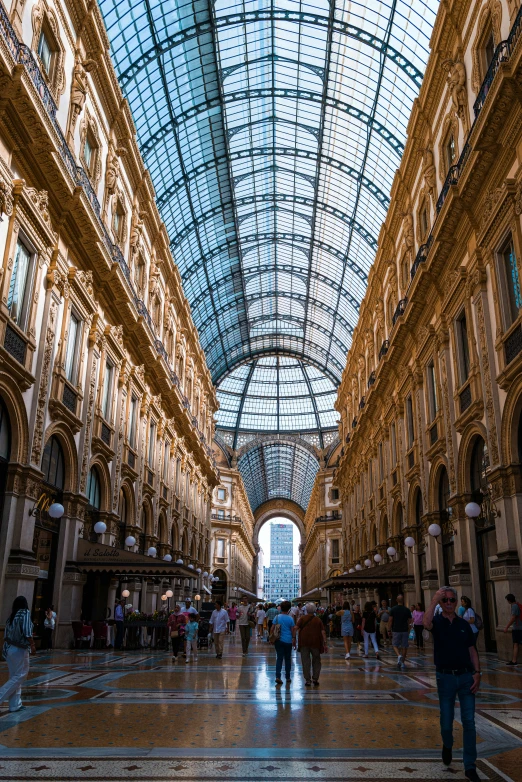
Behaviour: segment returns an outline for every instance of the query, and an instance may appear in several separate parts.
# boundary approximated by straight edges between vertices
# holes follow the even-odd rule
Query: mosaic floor
[[[438,706],[431,654],[413,653],[405,671],[396,669],[396,657],[385,652],[381,661],[354,656],[347,662],[338,640],[324,657],[320,687],[305,688],[299,662],[292,674],[292,683],[274,688],[275,653],[267,642],[252,640],[249,656],[242,658],[239,637],[229,638],[222,661],[203,649],[197,663],[173,662],[166,653],[94,651],[40,653],[33,660],[23,696],[26,709],[15,716],[0,710],[0,780],[38,779],[75,781],[80,780],[236,780],[364,780],[418,780],[465,779],[460,759],[461,729],[456,723],[455,763],[447,770],[441,763]],[[512,670],[494,656],[483,660],[484,679],[477,703],[477,720],[480,776],[484,780],[522,782],[522,665]],[[0,663],[0,684],[7,675],[5,663]]]

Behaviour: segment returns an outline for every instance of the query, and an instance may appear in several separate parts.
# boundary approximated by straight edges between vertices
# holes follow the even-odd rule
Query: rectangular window
[[[332,501],[338,501],[339,499],[339,490],[336,488],[332,488],[331,493],[331,497]]]
[[[65,363],[65,372],[67,380],[73,384],[76,382],[78,348],[80,332],[80,321],[72,311],[71,313],[67,341]]]
[[[420,215],[420,225],[421,237],[423,241],[426,237],[428,232],[428,213],[426,204],[424,203],[421,208]]]
[[[32,257],[30,251],[19,239],[17,243],[15,257],[8,294],[7,305],[11,318],[22,328],[24,328],[26,316],[29,284],[30,278],[30,272],[32,264]]]
[[[494,39],[493,32],[491,29],[486,37],[483,49],[483,72],[482,76],[484,80],[492,60],[494,56],[495,50],[495,44]]]
[[[154,467],[154,462],[156,439],[156,426],[155,422],[151,422],[149,430],[149,435],[148,458],[148,464],[151,469],[155,468]]]
[[[218,500],[223,501],[225,500],[226,496],[225,489],[223,488],[218,488],[217,491],[217,496]]]
[[[396,466],[397,460],[397,453],[396,432],[396,428],[395,423],[392,423],[390,428],[391,436],[391,443],[392,463],[392,467]]]
[[[170,453],[170,443],[166,440],[164,447],[163,471],[163,478],[164,484],[168,482],[169,467]]]
[[[217,539],[216,552],[216,556],[220,559],[224,559],[225,557],[225,540],[223,539]]]
[[[370,459],[368,465],[369,486],[369,490],[370,496],[372,495],[374,490],[373,487],[373,460]]]
[[[224,519],[225,517],[225,511],[222,509],[218,509],[217,513],[218,519]]]
[[[84,161],[86,166],[89,171],[91,171],[91,166],[93,155],[93,145],[92,145],[88,135],[87,135],[85,139],[83,154]]]
[[[411,448],[413,444],[415,435],[414,430],[413,405],[411,396],[408,396],[406,402],[407,427],[408,441],[408,447]]]
[[[461,387],[465,383],[469,376],[470,367],[469,348],[467,322],[465,312],[462,312],[456,321],[456,328],[457,344],[458,358],[459,378]]]
[[[430,361],[427,366],[427,381],[428,393],[429,409],[430,421],[433,421],[437,414],[438,410],[438,406],[436,386],[434,361]]]
[[[501,286],[503,290],[503,294],[505,319],[505,327],[508,328],[518,317],[520,308],[522,307],[522,300],[518,268],[513,241],[511,237],[501,250]]]
[[[102,398],[102,415],[105,420],[109,420],[111,414],[112,404],[112,389],[113,383],[114,367],[110,362],[106,362]]]
[[[450,133],[447,139],[445,146],[446,163],[447,173],[451,167],[454,163],[456,157],[456,153],[455,140],[453,133]]]
[[[338,563],[340,554],[340,543],[339,539],[331,539],[331,551],[332,563]]]
[[[379,443],[378,453],[379,463],[379,481],[380,485],[383,482],[384,476],[383,451],[382,441],[381,443]]]
[[[52,59],[53,52],[48,38],[44,30],[42,29],[38,45],[38,54],[42,64],[48,76],[50,74]]]
[[[137,407],[138,401],[134,394],[131,398],[130,409],[129,423],[128,436],[129,445],[134,449],[136,448],[137,420]]]

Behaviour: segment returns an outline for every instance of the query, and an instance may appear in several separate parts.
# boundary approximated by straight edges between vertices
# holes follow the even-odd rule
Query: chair
[[[108,625],[104,622],[99,621],[93,622],[94,642],[94,648],[103,648],[107,645],[108,629]]]
[[[78,620],[74,620],[71,622],[74,638],[75,648],[81,648],[84,643],[90,643],[90,639],[92,631],[92,627],[84,625],[82,621]]]

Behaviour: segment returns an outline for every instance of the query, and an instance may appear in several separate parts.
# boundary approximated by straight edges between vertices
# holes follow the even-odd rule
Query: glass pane
[[[75,370],[77,342],[79,327],[79,319],[71,312],[69,327],[69,331],[67,341],[65,365],[65,373],[67,378],[71,383],[75,383]]]
[[[17,245],[15,259],[8,294],[7,304],[11,318],[19,325],[22,325],[23,313],[27,287],[29,264],[31,256],[29,251],[22,242],[18,240]]]

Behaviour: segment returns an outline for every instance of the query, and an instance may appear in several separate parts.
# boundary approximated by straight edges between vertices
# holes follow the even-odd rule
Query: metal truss
[[[235,199],[237,207],[253,205],[257,203],[268,203],[273,206],[278,203],[293,203],[313,207],[314,199],[298,195],[279,193],[263,194]],[[317,209],[334,217],[355,230],[358,234],[369,246],[373,251],[377,251],[377,240],[369,233],[365,227],[343,212],[325,202],[316,200]],[[191,223],[187,225],[173,237],[170,245],[172,250],[179,246],[188,235],[194,230],[196,225],[200,226],[205,222],[221,215],[225,210],[231,206],[231,202],[213,208],[205,212],[200,216],[195,224]]]
[[[138,73],[152,62],[173,49],[193,39],[213,34],[214,26],[210,20],[185,28],[158,42],[139,57],[120,74],[120,82],[124,90]],[[216,29],[232,26],[244,25],[261,21],[282,21],[328,28],[330,18],[321,15],[271,8],[217,17]],[[381,39],[354,25],[336,19],[333,24],[333,32],[354,39],[386,56],[411,79],[416,86],[420,88],[423,74],[400,52]]]
[[[146,158],[154,149],[175,127],[179,127],[188,121],[212,109],[233,103],[273,98],[287,98],[321,104],[346,114],[364,124],[369,125],[374,129],[400,158],[404,150],[404,145],[384,124],[360,109],[344,101],[328,96],[323,97],[322,93],[301,89],[268,87],[246,90],[240,90],[224,94],[222,98],[214,98],[203,101],[176,115],[175,119],[163,124],[155,133],[139,143],[142,155]],[[254,124],[275,121],[270,116],[261,120],[239,126],[239,130]],[[233,127],[227,132],[234,134],[237,130]],[[309,127],[304,126],[309,131],[316,135]],[[288,120],[288,124],[299,124]]]
[[[215,157],[186,172],[161,194],[156,201],[161,209],[181,188],[186,187],[189,182],[221,164],[226,164],[230,161],[260,157],[280,156],[284,157],[305,159],[316,162],[319,156],[322,163],[342,172],[348,176],[356,182],[360,182],[382,206],[386,210],[389,205],[389,198],[374,182],[351,166],[330,156],[324,155],[308,150],[275,146],[273,147],[265,147],[249,148],[232,152],[230,156],[224,155]],[[252,176],[257,172],[253,172],[242,176],[242,180]]]

